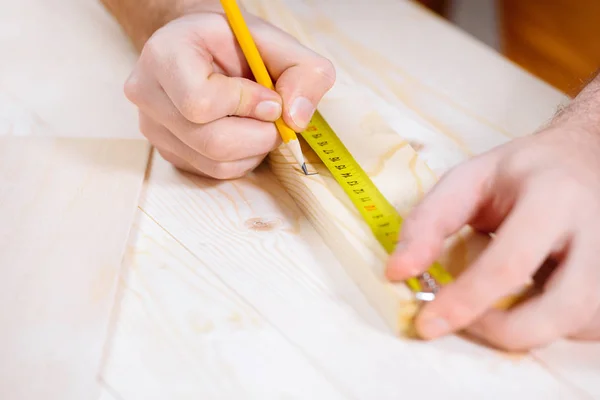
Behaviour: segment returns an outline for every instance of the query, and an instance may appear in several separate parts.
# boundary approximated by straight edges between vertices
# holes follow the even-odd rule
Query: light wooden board
[[[347,275],[344,268],[273,175],[265,168],[245,179],[216,185],[210,180],[194,179],[191,185],[165,163],[156,163],[141,207],[148,217],[138,216],[138,229],[132,239],[122,299],[102,376],[102,400],[136,400],[204,398],[229,399],[233,392],[243,398],[351,399],[444,398],[544,398],[589,399],[598,397],[598,345],[564,342],[525,357],[507,357],[452,336],[429,344],[395,339]],[[385,124],[401,135],[438,176],[462,159],[518,135],[527,134],[548,118],[563,97],[459,31],[407,1],[321,0],[268,1],[270,18],[276,21],[292,13],[289,27],[297,24],[309,31],[311,40],[334,57],[344,77],[380,99],[377,109]],[[136,112],[122,96],[122,85],[136,57],[116,24],[97,2],[24,0],[7,4],[0,16],[0,49],[11,56],[0,62],[0,134],[26,135],[137,136]],[[243,224],[254,217],[257,229],[276,221],[276,229],[252,231]],[[263,247],[274,244],[278,251],[265,258]],[[277,254],[293,249],[295,263]],[[216,327],[208,333],[201,332],[209,319]],[[259,355],[268,350],[274,361],[268,363]],[[368,118],[372,127],[380,126],[378,119]],[[265,326],[254,325],[255,315]]]
[[[298,39],[334,60],[340,81],[352,82],[375,94],[389,106],[380,111],[389,125],[413,146],[430,168],[439,176],[459,162],[518,136],[530,134],[553,115],[558,105],[569,100],[562,93],[515,66],[469,35],[459,30],[409,0],[367,2],[362,0],[349,0],[342,3],[336,0],[273,0],[243,0],[242,3],[282,29],[299,34]]]
[[[32,134],[83,137],[141,138],[137,124],[137,110],[123,95],[123,85],[137,57],[130,44],[124,37],[118,23],[105,11],[101,1],[59,0],[52,1],[34,0],[14,1],[3,1],[0,16],[0,49],[9,56],[3,57],[0,66],[0,133],[4,130],[19,136]]]
[[[385,196],[405,218],[410,210],[437,181],[437,177],[402,134],[415,129],[433,131],[409,116],[399,113],[372,90],[357,83],[338,60],[323,46],[317,46],[308,29],[294,22],[293,15],[282,2],[270,2],[268,7],[260,0],[247,0],[245,4],[248,10],[270,21],[299,39],[302,43],[328,58],[337,66],[338,76],[336,83],[320,102],[319,110],[342,141]],[[318,175],[305,176],[294,164],[291,152],[283,145],[278,150],[271,153],[269,159],[271,168],[345,267],[348,273],[361,288],[371,303],[381,314],[394,333],[407,334],[411,327],[411,321],[417,309],[413,296],[403,283],[392,283],[384,276],[387,255],[349,199],[311,149],[306,146],[305,153],[310,154],[309,168]],[[489,241],[489,236],[465,229],[448,241],[446,250],[439,260],[452,275],[456,276],[472,262]],[[396,124],[393,129],[385,119],[395,115]]]
[[[392,283],[385,278],[384,270],[388,255],[375,239],[367,224],[362,219],[349,199],[314,153],[307,147],[305,153],[310,155],[309,164],[310,172],[318,172],[317,175],[306,176],[295,167],[291,153],[284,147],[272,153],[269,160],[271,168],[345,267],[348,273],[361,288],[395,334],[407,334],[416,309],[412,294],[403,283]],[[377,99],[370,96],[365,92],[339,82],[321,103],[320,110],[343,142],[386,197],[404,217],[413,206],[436,181],[436,177],[410,145],[385,123],[378,109]],[[450,242],[446,253],[440,260],[446,269],[455,275],[466,267],[485,246],[490,238],[464,231]]]
[[[116,399],[260,399],[283,398],[301,393],[308,398],[343,399],[342,393],[314,368],[310,358],[300,352],[237,288],[237,283],[222,279],[221,267],[235,273],[235,267],[241,267],[239,280],[252,271],[239,263],[248,247],[243,246],[230,257],[220,255],[225,243],[236,244],[244,241],[243,235],[270,241],[268,231],[255,230],[252,216],[245,221],[226,211],[220,218],[204,222],[197,211],[205,207],[208,211],[230,201],[238,202],[241,194],[231,184],[204,190],[203,182],[177,176],[175,180],[169,178],[175,174],[163,160],[154,168],[148,189],[150,197],[159,192],[166,194],[159,203],[147,205],[144,200],[141,206],[144,211],[138,216],[133,236],[137,241],[128,250],[128,268],[121,283],[121,301],[118,310],[120,322],[114,333],[104,375],[106,395]],[[200,234],[198,246],[208,250],[202,254],[182,244],[173,233],[171,223]],[[178,208],[192,215],[187,226],[177,223],[178,217],[158,222],[153,218],[165,215],[157,209],[164,207],[170,212]],[[256,179],[263,178],[269,190],[277,190],[276,182],[264,170]],[[240,214],[247,214],[247,208],[240,204]],[[295,229],[289,226],[279,226],[274,229]],[[252,284],[259,286],[260,282],[252,280]]]
[[[550,373],[532,357],[505,355],[456,337],[450,337],[431,343],[400,339],[393,336],[346,274],[343,266],[322,240],[290,195],[279,185],[276,177],[264,166],[246,178],[227,182],[217,182],[180,173],[155,153],[140,208],[143,212],[129,262],[116,329],[103,373],[109,395],[120,400],[210,398],[278,399],[283,398],[316,399],[396,399],[400,396],[421,394],[426,387],[428,398],[505,398],[511,396],[552,399],[585,397]]]
[[[39,399],[84,400],[97,398],[99,388],[97,379],[115,293],[116,282],[144,176],[149,149],[146,142],[137,140],[34,138],[19,138],[3,136],[0,140],[0,305],[0,392],[3,398],[14,400],[35,400]]]
[[[408,2],[379,2],[376,6],[356,0],[345,2],[342,8],[338,2],[305,0],[301,2],[246,0],[247,8],[292,34],[304,43],[334,61],[338,72],[338,82],[320,105],[320,109],[361,163],[371,172],[380,188],[402,213],[406,212],[437,178],[451,167],[471,156],[516,137],[532,133],[550,118],[560,104],[569,100],[556,90],[501,59],[487,48],[458,30],[448,29],[448,24]],[[396,290],[374,290],[381,282],[382,252],[377,259],[360,238],[370,234],[365,226],[357,222],[356,214],[348,211],[352,207],[321,166],[315,165],[322,175],[307,178],[295,172],[284,147],[269,158],[275,172],[305,211],[315,226],[344,262],[347,270],[362,282],[364,289],[393,324],[395,315],[394,300],[403,297]],[[555,372],[590,393],[597,393],[600,388],[589,376],[599,372],[598,344],[565,342],[534,352],[535,358]],[[468,247],[460,244],[442,260],[453,270],[460,270],[480,251],[485,240],[469,235]],[[354,266],[373,266],[378,275],[370,276]],[[421,157],[415,160],[410,147]],[[436,51],[427,51],[428,46]]]

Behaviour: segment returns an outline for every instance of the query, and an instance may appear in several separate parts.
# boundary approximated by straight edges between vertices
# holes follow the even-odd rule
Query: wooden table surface
[[[413,398],[465,398],[600,399],[600,344],[563,341],[526,355],[507,355],[454,336],[427,343],[394,338],[293,200],[266,166],[237,181],[217,182],[179,173],[154,153],[127,251],[118,304],[100,372],[103,400],[200,399],[399,399],[408,394]],[[408,140],[438,176],[462,160],[518,136],[529,134],[550,118],[564,98],[558,91],[530,76],[477,41],[420,7],[405,1],[259,0],[246,2],[261,11],[261,15],[282,25],[297,24],[333,59],[339,75],[372,92],[382,101],[381,117]],[[0,134],[111,137],[138,137],[136,109],[123,97],[122,85],[137,57],[116,23],[97,1],[60,0],[24,0],[3,5],[0,22]]]

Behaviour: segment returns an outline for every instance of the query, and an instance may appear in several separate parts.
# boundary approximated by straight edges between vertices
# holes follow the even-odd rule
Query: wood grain
[[[385,196],[404,217],[437,181],[437,177],[402,134],[415,123],[408,117],[401,119],[404,130],[394,130],[385,120],[386,113],[394,114],[394,110],[371,91],[353,81],[343,69],[337,59],[309,38],[307,31],[289,22],[293,17],[281,2],[279,7],[260,7],[261,1],[245,1],[248,9],[286,30],[314,50],[327,56],[336,66],[339,76],[335,86],[323,97],[318,109],[342,141]],[[385,264],[389,256],[383,249],[346,195],[310,148],[305,146],[310,171],[319,173],[307,177],[294,164],[292,155],[284,145],[269,155],[269,163],[275,174],[290,193],[326,242],[346,267],[349,274],[362,289],[373,305],[381,314],[395,334],[410,334],[412,318],[418,308],[412,294],[403,283],[391,283],[384,276]],[[490,238],[465,228],[447,241],[446,250],[440,259],[446,269],[456,277],[469,265],[486,246]],[[273,14],[267,10],[277,10]]]
[[[0,141],[0,300],[2,307],[0,314],[0,392],[3,398],[14,400],[54,399],[67,400],[91,400],[97,397],[99,389],[97,377],[115,293],[116,282],[143,179],[149,150],[146,142],[135,140],[112,140],[2,137]]]
[[[457,399],[476,398],[588,399],[597,397],[598,344],[561,343],[527,355],[502,354],[454,336],[426,343],[393,337],[337,258],[274,175],[264,166],[248,177],[230,182],[217,182],[178,173],[158,156],[151,170],[126,262],[128,274],[123,279],[122,299],[101,380],[103,400],[186,400],[191,398],[298,399],[396,399],[404,397]],[[343,94],[369,93],[383,122],[405,139],[438,176],[460,161],[520,135],[528,134],[551,116],[563,97],[556,89],[536,79],[465,34],[408,1],[320,0],[263,1],[275,21],[280,10],[294,14],[283,25],[302,27],[319,48],[335,58],[344,82],[351,82]],[[122,85],[136,57],[118,27],[97,2],[24,0],[7,4],[0,15],[0,50],[10,56],[0,62],[0,134],[33,135],[122,136],[138,135],[135,110],[123,99]],[[383,129],[378,117],[368,116],[369,124],[376,132]]]
[[[155,152],[140,208],[144,214],[138,219],[136,238],[131,248],[117,325],[102,376],[107,384],[105,397],[121,400],[137,400],[206,398],[223,399],[236,398],[268,400],[285,398],[391,400],[403,396],[421,396],[425,387],[430,398],[503,398],[520,395],[546,399],[583,398],[527,355],[507,355],[455,336],[429,343],[394,337],[347,274],[346,269],[324,242],[293,199],[265,164],[245,178],[228,181],[213,181],[178,171]]]
[[[44,129],[29,133],[75,137],[126,138],[143,139],[137,127],[137,111],[123,94],[123,85],[137,57],[129,41],[125,39],[119,25],[104,8],[100,1],[59,0],[50,2],[37,0],[3,2],[0,17],[0,47],[5,55],[0,64],[0,135],[4,128],[16,135],[22,135],[33,121],[43,125]],[[15,109],[23,111],[22,118],[16,119]]]
[[[277,210],[262,205],[261,190],[247,190],[247,184],[235,183],[208,184],[202,180],[176,171],[162,159],[155,159],[147,189],[147,198],[141,201],[142,212],[136,220],[126,263],[127,268],[122,281],[118,320],[103,373],[105,396],[114,400],[205,399],[281,399],[301,393],[308,398],[345,399],[339,390],[315,369],[310,359],[296,348],[265,316],[255,302],[250,302],[239,281],[245,279],[259,291],[264,281],[260,270],[274,267],[268,258],[278,259],[282,269],[278,276],[287,270],[285,256],[279,251],[289,240],[296,227],[285,224]],[[256,175],[256,182],[264,182],[268,190],[277,189],[276,183],[265,168]],[[272,257],[262,257],[256,252],[248,251],[252,244],[267,247],[278,244]],[[177,215],[187,215],[188,224],[179,224]],[[181,229],[190,230],[181,242]],[[233,245],[238,248],[229,253],[225,250]],[[276,240],[271,234],[283,231]],[[203,215],[214,215],[206,221]],[[270,282],[279,281],[275,275]]]

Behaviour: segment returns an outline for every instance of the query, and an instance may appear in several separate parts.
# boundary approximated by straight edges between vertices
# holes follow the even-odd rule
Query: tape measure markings
[[[380,191],[342,142],[320,113],[316,111],[308,126],[301,134],[304,139],[313,150],[348,196],[379,242],[389,255],[393,252],[397,243],[403,220],[397,211]],[[421,276],[408,279],[406,283],[414,292],[436,292],[439,284],[446,284],[452,280],[451,276],[438,262],[434,262],[427,272]]]

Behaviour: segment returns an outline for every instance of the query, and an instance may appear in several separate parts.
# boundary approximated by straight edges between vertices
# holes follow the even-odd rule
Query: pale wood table
[[[289,195],[266,166],[235,182],[217,182],[180,174],[154,154],[129,244],[119,301],[100,374],[103,388],[101,400],[204,399],[337,399],[462,398],[600,399],[600,344],[562,342],[528,355],[506,355],[453,336],[425,344],[394,337]],[[565,97],[521,70],[470,37],[408,1],[263,0],[271,6],[260,14],[277,22],[301,25],[334,59],[339,73],[375,94],[386,106],[379,115],[414,147],[438,176],[460,161],[520,135],[529,134],[548,119]],[[0,81],[0,134],[114,137],[139,137],[136,111],[122,95],[122,85],[136,57],[118,26],[97,2],[27,0],[4,5],[0,21],[1,72]]]

